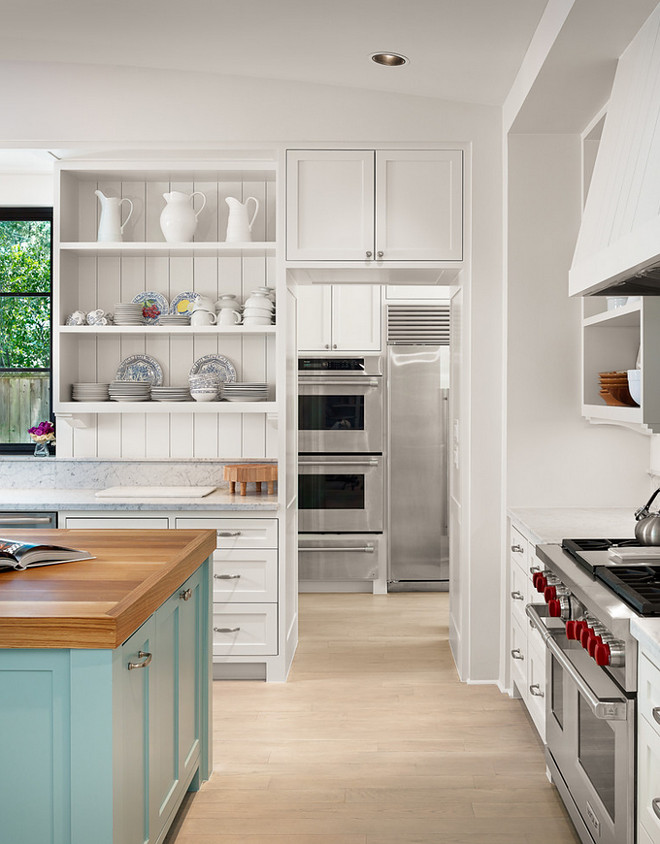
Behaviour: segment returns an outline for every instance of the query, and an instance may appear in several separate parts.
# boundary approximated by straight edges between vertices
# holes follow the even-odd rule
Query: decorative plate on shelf
[[[147,324],[156,324],[161,314],[168,314],[170,307],[168,301],[162,294],[152,291],[145,291],[138,294],[132,299],[132,303],[137,304],[142,304],[142,312]]]
[[[218,354],[209,354],[198,359],[193,365],[190,371],[190,375],[197,375],[201,373],[211,373],[216,375],[222,383],[233,382],[236,380],[236,371],[234,366],[228,358]]]
[[[121,362],[117,370],[116,377],[117,381],[147,382],[153,386],[159,386],[163,384],[163,373],[160,364],[151,356],[144,354],[137,354],[128,357]]]
[[[187,315],[191,315],[194,304],[200,298],[199,294],[191,291],[183,292],[174,297],[170,305],[170,314]]]

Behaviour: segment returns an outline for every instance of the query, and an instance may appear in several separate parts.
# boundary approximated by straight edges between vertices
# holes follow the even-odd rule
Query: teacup
[[[216,316],[212,311],[199,309],[192,312],[190,321],[192,325],[212,325],[216,324]]]
[[[214,303],[209,297],[200,297],[196,299],[193,305],[192,310],[193,313],[199,310],[203,310],[212,312],[216,309]]]
[[[76,310],[66,318],[66,325],[84,325],[86,321],[86,314],[80,310]]]
[[[235,295],[233,294],[223,294],[219,296],[219,297],[214,306],[216,311],[222,309],[226,308],[237,309],[240,307]]]
[[[272,310],[273,308],[273,303],[268,296],[263,293],[254,291],[245,302],[245,307],[247,308],[255,306],[261,308]]]
[[[218,314],[217,323],[221,325],[238,325],[241,321],[241,315],[238,311],[228,308],[221,308]]]
[[[270,309],[253,306],[251,306],[244,309],[244,316],[258,316],[263,317],[270,316],[272,312]]]
[[[245,318],[243,324],[247,326],[252,325],[271,325],[272,321],[270,317],[261,317],[251,316]]]

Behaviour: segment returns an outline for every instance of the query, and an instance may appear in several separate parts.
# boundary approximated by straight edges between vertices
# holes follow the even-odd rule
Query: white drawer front
[[[545,705],[546,683],[546,654],[543,642],[537,633],[538,644],[533,640],[531,630],[528,636],[527,658],[527,706],[541,738],[545,742]]]
[[[656,720],[656,715],[660,720],[660,671],[642,651],[639,661],[639,714],[644,717],[656,733],[660,736],[660,722]]]
[[[510,588],[509,592],[510,596],[511,612],[517,619],[521,625],[525,626],[527,622],[525,611],[525,605],[529,602],[530,590],[530,585],[529,578],[525,575],[525,570],[518,565],[514,563],[511,565],[510,582]]]
[[[212,519],[176,518],[176,528],[204,529],[202,528],[216,529],[219,549],[248,548],[278,548],[278,519],[228,518]]]
[[[213,656],[230,656],[277,655],[277,604],[241,604],[229,609],[224,605],[215,604],[213,608]]]
[[[142,528],[159,529],[167,529],[169,526],[169,521],[167,517],[160,518],[156,517],[148,517],[144,518],[136,517],[92,517],[88,518],[84,517],[66,517],[64,527],[71,529],[138,529]]]
[[[511,666],[511,672],[512,680],[516,685],[522,697],[526,701],[528,697],[527,684],[527,636],[524,627],[521,627],[512,617],[511,630],[510,652]]]
[[[637,840],[638,844],[657,844],[657,841],[654,841],[646,831],[640,822],[638,825],[638,833]]]
[[[529,543],[525,536],[519,532],[516,528],[510,525],[510,555],[512,560],[518,563],[523,569],[528,570],[529,562]]]
[[[660,801],[660,737],[643,717],[639,720],[638,739],[638,818],[653,844],[660,844],[660,819],[654,810],[653,805],[654,800]],[[660,812],[660,805],[656,804]]]
[[[213,602],[251,603],[260,602],[276,602],[278,593],[278,552],[274,549],[236,549],[232,550],[217,550],[213,556]]]

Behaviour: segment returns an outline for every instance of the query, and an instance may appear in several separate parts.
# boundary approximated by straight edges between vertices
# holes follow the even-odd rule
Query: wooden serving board
[[[261,493],[261,484],[266,482],[268,490],[268,494],[274,494],[274,484],[278,476],[278,468],[276,464],[231,464],[224,466],[224,480],[229,481],[231,492],[235,494],[236,488],[236,483],[240,484],[240,492],[241,496],[245,496],[247,492],[247,483],[256,483],[256,492]]]

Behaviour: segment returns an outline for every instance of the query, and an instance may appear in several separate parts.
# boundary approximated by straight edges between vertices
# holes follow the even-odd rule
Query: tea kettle
[[[660,545],[660,512],[650,512],[650,508],[656,497],[660,492],[660,487],[652,495],[646,504],[635,512],[635,518],[637,522],[635,529],[635,538],[643,545]]]

